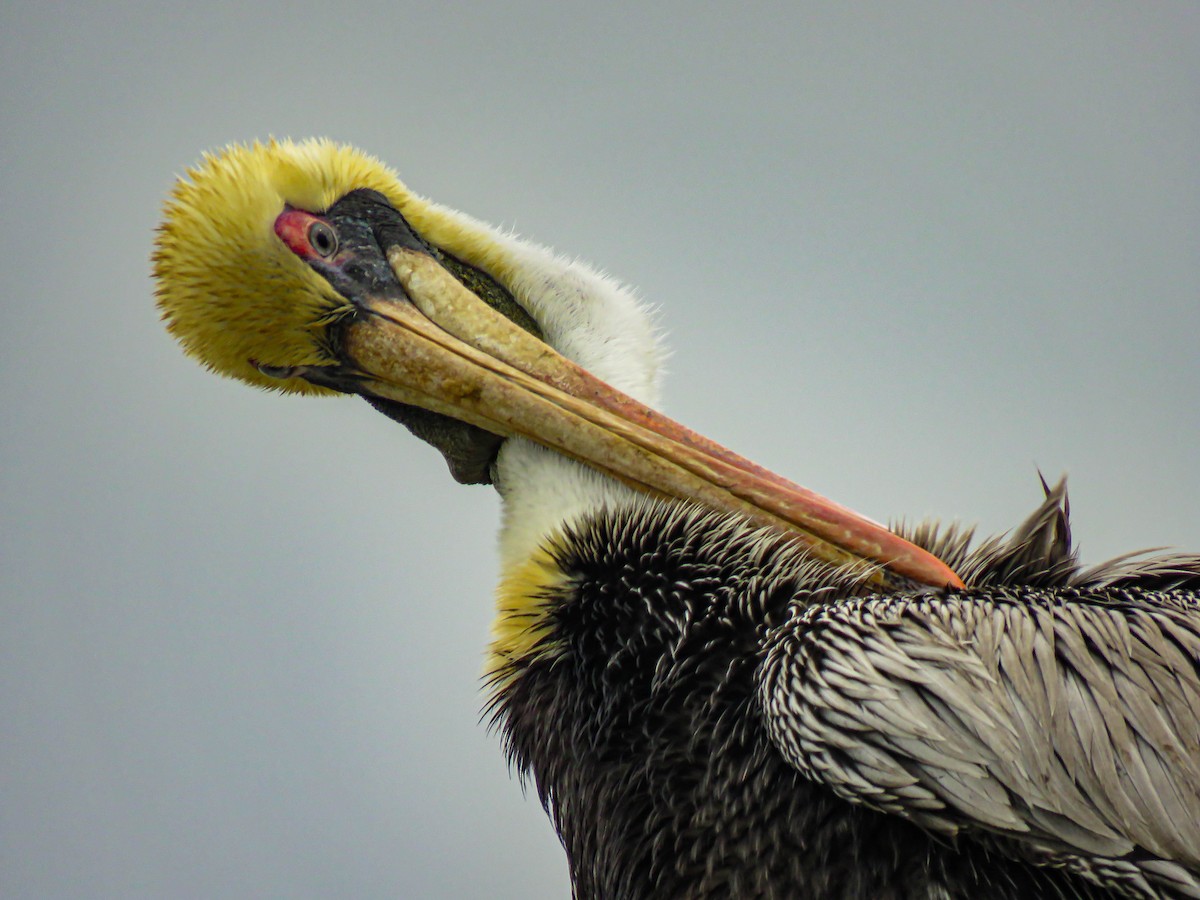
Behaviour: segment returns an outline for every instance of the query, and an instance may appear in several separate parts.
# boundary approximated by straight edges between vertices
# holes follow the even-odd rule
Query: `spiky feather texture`
[[[377,160],[327,141],[274,141],[247,146],[233,145],[206,157],[177,182],[165,206],[153,257],[158,305],[166,325],[188,353],[215,371],[263,387],[303,393],[328,393],[299,379],[279,380],[263,376],[251,361],[282,367],[326,364],[331,361],[323,348],[323,326],[346,310],[347,302],[282,244],[274,233],[273,222],[286,205],[321,211],[353,187],[372,187],[399,201],[407,192]]]
[[[668,897],[957,898],[1004,900],[1033,897],[1189,896],[1198,883],[1179,862],[1156,861],[1145,846],[1122,859],[1066,852],[1060,844],[1018,845],[961,816],[955,835],[931,835],[914,814],[852,800],[797,764],[770,726],[764,670],[770,649],[810,614],[855,625],[855,610],[872,603],[937,606],[950,619],[963,601],[1060,606],[1106,602],[1151,611],[1190,605],[1194,633],[1200,557],[1178,556],[1119,561],[1089,570],[1079,567],[1070,538],[1065,491],[1060,485],[1013,536],[972,547],[966,531],[914,528],[909,535],[935,552],[947,552],[968,579],[967,591],[872,596],[868,584],[808,558],[784,538],[729,517],[675,503],[643,500],[581,520],[548,546],[538,563],[536,615],[527,616],[524,648],[493,673],[491,713],[517,772],[533,781],[563,840],[577,897],[634,898]],[[843,768],[871,790],[871,767],[853,765],[869,748],[849,732]],[[793,714],[855,723],[859,700],[849,699],[847,708],[798,708]],[[1179,665],[1200,667],[1200,646],[1192,646],[1192,662]],[[1001,636],[1018,647],[1023,631]],[[1083,631],[1078,640],[1103,639]]]

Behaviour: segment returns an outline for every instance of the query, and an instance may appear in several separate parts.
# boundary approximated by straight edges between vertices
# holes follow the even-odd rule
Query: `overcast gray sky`
[[[455,486],[438,456],[358,401],[284,399],[212,377],[183,356],[157,323],[147,269],[153,229],[173,177],[206,149],[259,137],[328,135],[384,157],[417,191],[596,262],[656,303],[675,349],[666,394],[669,413],[753,458],[876,518],[931,515],[977,522],[988,532],[1010,528],[1039,500],[1036,472],[1070,473],[1078,536],[1088,559],[1159,544],[1200,550],[1200,361],[1200,3],[969,3],[945,2],[742,5],[579,3],[6,4],[0,15],[0,177],[10,225],[5,229],[0,464],[0,896],[22,898],[252,897],[562,897],[568,888],[560,849],[539,808],[508,775],[497,740],[479,724],[479,673],[491,610],[497,501],[488,489]]]

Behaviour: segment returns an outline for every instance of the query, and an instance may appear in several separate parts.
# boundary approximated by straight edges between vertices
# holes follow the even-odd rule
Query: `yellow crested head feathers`
[[[326,140],[272,141],[265,144],[233,145],[205,158],[177,182],[166,204],[152,259],[158,306],[169,331],[179,340],[186,352],[217,372],[260,386],[294,392],[328,393],[299,379],[278,380],[262,375],[251,361],[282,367],[328,363],[332,361],[321,351],[325,325],[347,309],[346,302],[283,245],[274,232],[274,221],[286,204],[310,211],[322,211],[348,192],[361,187],[380,191],[401,210],[414,198],[394,174],[377,160],[353,148]]]

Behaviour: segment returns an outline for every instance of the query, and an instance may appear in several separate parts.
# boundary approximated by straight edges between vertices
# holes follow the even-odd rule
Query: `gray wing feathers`
[[[1091,872],[1113,861],[1185,893],[1200,892],[1200,610],[1189,595],[1128,590],[1059,588],[971,592],[943,597],[859,598],[828,605],[796,606],[790,619],[772,632],[761,674],[760,695],[771,735],[791,764],[848,799],[905,817],[932,831],[952,836],[962,831],[991,833],[1013,841],[1033,858]]]

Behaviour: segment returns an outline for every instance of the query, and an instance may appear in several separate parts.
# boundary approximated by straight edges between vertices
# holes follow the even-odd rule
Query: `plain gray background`
[[[675,350],[666,393],[669,413],[761,462],[876,518],[931,515],[1009,529],[1039,500],[1036,472],[1070,473],[1078,535],[1088,560],[1157,544],[1200,549],[1197,388],[1200,384],[1200,6],[1195,3],[953,3],[647,4],[6,4],[0,19],[0,156],[4,206],[0,456],[0,896],[21,898],[400,897],[562,897],[568,888],[560,849],[540,809],[508,775],[497,738],[479,724],[479,673],[491,610],[497,501],[488,489],[454,486],[437,455],[358,401],[281,398],[213,377],[182,356],[157,321],[147,272],[153,230],[172,178],[206,149],[258,137],[328,135],[382,156],[418,191],[598,263],[657,304]]]

